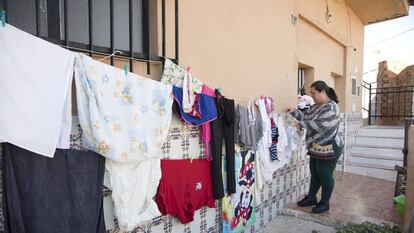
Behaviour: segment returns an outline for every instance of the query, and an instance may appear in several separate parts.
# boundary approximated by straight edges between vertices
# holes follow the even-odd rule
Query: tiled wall
[[[295,151],[290,162],[274,174],[274,178],[272,182],[267,183],[260,193],[261,203],[255,210],[256,220],[254,225],[246,228],[245,232],[257,232],[278,215],[280,208],[288,203],[296,200],[307,191],[309,182],[309,176],[308,161],[305,150],[304,145],[301,145],[297,151]],[[168,216],[158,217],[150,221],[143,223],[131,232],[138,232],[147,233],[154,232],[171,233],[192,232],[196,233],[201,232],[222,232],[222,227],[223,223],[222,219],[221,202],[216,200],[216,208],[203,208],[195,213],[194,221],[188,224],[183,225],[175,218]],[[165,157],[183,154],[186,159],[191,155],[200,157],[204,157],[204,148],[203,143],[199,135],[199,131],[198,127],[189,126],[182,123],[174,117],[167,141],[163,148],[163,153]],[[105,210],[105,221],[110,233],[115,233],[121,232],[118,228],[112,214],[113,205],[110,196],[106,196],[104,200]]]
[[[341,119],[342,119],[339,131],[341,133],[346,137],[344,137],[345,141],[345,145],[343,153],[339,161],[338,160],[337,170],[342,170],[343,166],[343,160],[348,161],[348,159],[347,159],[351,153],[351,149],[353,145],[355,142],[356,136],[358,135],[358,131],[362,126],[362,114],[363,113],[360,112],[356,113],[341,113]],[[346,172],[346,168],[345,166],[345,170]]]
[[[256,220],[255,224],[247,228],[245,232],[256,232],[277,216],[281,207],[288,203],[296,200],[307,191],[309,183],[309,176],[308,161],[303,144],[294,154],[288,165],[280,169],[274,174],[274,178],[272,182],[266,184],[260,194],[261,204],[256,207]],[[189,224],[183,225],[178,222],[175,218],[166,216],[156,218],[142,224],[131,232],[163,232],[168,233],[177,232],[222,232],[222,226],[221,203],[217,200],[215,209],[207,208],[203,208],[195,213],[194,221]],[[167,140],[163,148],[163,153],[165,157],[184,155],[185,159],[191,156],[203,157],[204,153],[204,148],[203,143],[199,135],[199,128],[183,124],[178,119],[174,118]],[[340,131],[345,134],[345,140],[344,159],[350,152],[351,148],[359,129],[362,125],[362,117],[361,113],[341,113],[342,120]],[[113,206],[110,195],[110,190],[104,190],[105,219],[108,228],[108,232],[120,232],[112,214]],[[82,149],[81,140],[81,131],[76,128],[72,135],[72,148],[77,149]],[[3,218],[2,211],[0,211],[0,231],[2,231],[3,225]],[[0,197],[3,192],[0,188]],[[342,167],[339,163],[338,168]]]
[[[295,151],[289,163],[274,174],[272,182],[266,183],[260,193],[261,203],[255,210],[256,220],[254,224],[246,228],[245,232],[257,232],[278,215],[281,208],[289,202],[296,201],[299,197],[307,192],[310,177],[308,166],[309,160],[306,155],[306,151],[303,144]],[[188,224],[183,225],[175,218],[168,216],[157,217],[150,221],[141,224],[131,232],[154,233],[158,232],[162,233],[221,232],[223,223],[222,219],[221,202],[216,200],[216,208],[203,208],[195,213],[194,221]],[[184,124],[176,118],[174,118],[168,136],[167,141],[163,147],[163,153],[164,157],[172,157],[184,155],[184,159],[191,156],[204,157],[204,148],[203,143],[199,135],[199,128]],[[104,202],[105,220],[108,232],[113,233],[121,232],[118,227],[113,215],[113,204],[110,196],[111,191],[105,188],[104,193]],[[78,127],[74,127],[71,137],[71,147],[74,149],[82,149],[81,135],[81,131]],[[2,231],[3,225],[3,220],[2,211],[0,211],[0,231]]]

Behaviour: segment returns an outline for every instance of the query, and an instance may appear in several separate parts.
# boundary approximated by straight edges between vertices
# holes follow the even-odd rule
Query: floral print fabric
[[[130,73],[125,75],[124,71],[97,61],[80,53],[76,58],[75,75],[77,94],[77,101],[80,125],[84,131],[83,143],[86,148],[96,152],[116,162],[144,161],[153,158],[161,158],[161,148],[166,138],[170,124],[172,113],[172,106],[173,98],[171,85],[167,85]]]
[[[171,85],[167,85],[129,73],[125,74],[124,71],[97,61],[85,55],[80,54],[75,57],[75,75],[79,122],[83,131],[83,141],[84,147],[106,157],[106,164],[105,185],[112,189],[112,198],[114,205],[114,213],[118,220],[120,230],[130,231],[143,221],[149,220],[160,215],[157,206],[153,199],[161,177],[160,158],[162,154],[161,148],[167,137],[172,115],[172,106],[173,98]]]
[[[161,80],[162,83],[167,84],[174,85],[181,88],[183,87],[184,80],[185,74],[185,70],[183,67],[179,66],[168,59],[165,59],[163,74]],[[203,83],[197,79],[193,77],[192,80],[192,91],[198,93],[202,93],[202,91]]]

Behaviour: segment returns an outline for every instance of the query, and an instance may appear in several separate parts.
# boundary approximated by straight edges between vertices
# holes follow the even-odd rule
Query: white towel
[[[70,89],[73,73],[74,56],[72,52],[22,31],[6,23],[6,27],[0,27],[0,127],[0,141],[9,142],[25,149],[52,158],[58,144],[65,149],[69,148],[71,109]]]

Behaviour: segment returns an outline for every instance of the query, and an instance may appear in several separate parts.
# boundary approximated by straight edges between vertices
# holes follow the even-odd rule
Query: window
[[[20,29],[56,44],[69,47],[74,50],[83,51],[89,51],[91,54],[96,53],[104,55],[108,55],[117,50],[121,51],[123,56],[131,60],[148,59],[162,61],[162,57],[150,55],[150,40],[157,44],[156,38],[150,38],[150,12],[156,14],[158,5],[156,1],[146,0],[38,0],[16,0],[10,1],[4,0],[0,0],[0,8],[5,9],[7,13],[7,22],[12,25]],[[162,28],[165,24],[165,0],[162,0],[162,19],[163,21]],[[162,51],[165,51],[165,37],[163,32],[162,37]],[[178,53],[178,42],[176,42],[176,57]],[[175,36],[177,40],[177,28],[176,26]],[[176,14],[176,25],[178,18]],[[177,0],[175,2],[177,7]],[[152,23],[156,26],[155,22]]]
[[[132,44],[132,51],[136,53],[145,53],[144,40],[148,33],[146,25],[148,13],[148,0],[116,0],[115,5],[113,0],[76,0],[72,1],[64,0],[14,0],[7,2],[7,7],[8,23],[9,23],[25,31],[38,36],[59,41],[63,41],[67,39],[70,45],[75,47],[82,48],[93,46],[93,50],[104,52],[111,47],[111,39],[113,44],[113,49],[129,51]],[[130,36],[129,20],[131,20],[132,28]],[[110,34],[112,29],[113,35]]]
[[[300,95],[304,95],[309,94],[310,86],[314,81],[314,68],[308,65],[301,63],[299,63],[298,66],[298,88],[297,93]]]
[[[303,92],[305,92],[304,88],[305,82],[305,69],[303,69],[299,68],[298,71],[298,89],[297,93],[298,95],[302,95],[306,94]]]
[[[359,95],[359,90],[356,89],[358,89],[357,85],[357,81],[356,77],[352,76],[351,77],[351,87],[352,95]]]

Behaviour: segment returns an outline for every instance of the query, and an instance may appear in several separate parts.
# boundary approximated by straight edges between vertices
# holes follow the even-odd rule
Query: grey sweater
[[[253,124],[249,125],[249,114],[247,109],[237,104],[236,109],[236,120],[235,129],[236,139],[236,143],[240,144],[243,148],[257,150],[257,145],[260,139],[263,135],[262,122],[261,118],[259,114],[257,114],[256,120]]]
[[[307,129],[306,138],[306,142],[309,147],[313,143],[321,145],[326,145],[332,143],[339,127],[340,121],[340,114],[338,106],[334,101],[331,100],[323,104],[318,105],[316,104],[314,105],[306,111],[302,112],[298,110],[295,110],[289,113],[300,122],[298,123],[303,127]]]

